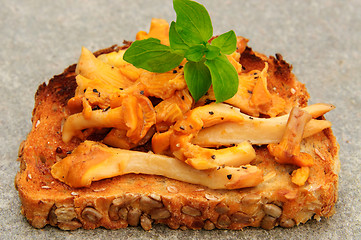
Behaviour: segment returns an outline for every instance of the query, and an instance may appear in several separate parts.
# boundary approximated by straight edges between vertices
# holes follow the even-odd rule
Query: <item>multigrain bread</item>
[[[256,159],[250,163],[263,170],[264,181],[255,187],[233,190],[214,190],[203,186],[191,184],[154,175],[132,174],[110,178],[95,182],[88,188],[73,188],[53,178],[50,172],[52,165],[68,155],[81,141],[76,139],[68,143],[63,143],[61,134],[63,121],[69,114],[67,107],[67,101],[74,96],[74,92],[77,86],[75,80],[75,65],[71,65],[61,74],[53,77],[48,84],[41,84],[36,94],[32,120],[32,128],[26,140],[22,142],[19,151],[20,170],[16,176],[15,183],[22,203],[21,210],[31,225],[39,229],[49,224],[64,230],[71,230],[79,228],[92,229],[99,227],[115,229],[141,225],[144,230],[150,230],[153,224],[159,223],[168,225],[172,229],[203,229],[210,230],[215,228],[235,230],[250,226],[270,229],[276,226],[291,227],[307,221],[312,218],[329,217],[334,213],[337,196],[338,174],[339,170],[338,145],[330,127],[302,141],[301,150],[311,155],[316,163],[310,169],[310,175],[305,185],[299,186],[292,183],[290,175],[297,166],[276,163],[265,145],[256,147]],[[244,71],[262,70],[266,61],[268,65],[268,88],[271,93],[276,93],[285,100],[289,109],[293,106],[306,107],[309,96],[304,85],[297,81],[291,71],[292,67],[278,54],[274,57],[267,57],[246,47],[239,58]],[[96,52],[95,55],[112,52],[128,46],[120,47],[116,46]],[[146,144],[136,150],[148,151],[150,147]],[[95,141],[98,136],[92,136]]]

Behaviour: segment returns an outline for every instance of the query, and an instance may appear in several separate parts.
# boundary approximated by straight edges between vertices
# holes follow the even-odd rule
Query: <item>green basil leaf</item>
[[[175,11],[177,15],[176,22],[176,29],[179,34],[184,41],[189,44],[199,44],[206,43],[212,37],[213,33],[213,29],[210,17],[207,11],[204,6],[200,4],[193,1],[187,0],[173,0],[173,6]]]
[[[207,47],[207,51],[206,49],[205,55],[206,59],[212,60],[213,59],[220,55],[220,48],[219,48],[215,46],[210,45],[208,46]]]
[[[187,49],[188,50],[190,46],[181,38],[176,29],[176,24],[173,20],[170,26],[169,32],[169,36],[170,46],[173,50],[178,50],[182,52],[183,52],[183,55]]]
[[[211,75],[209,69],[205,66],[204,61],[196,62],[187,62],[184,68],[184,76],[189,90],[191,94],[195,101],[196,102],[206,93],[211,85]]]
[[[220,48],[222,53],[225,54],[229,54],[233,53],[236,49],[237,42],[237,38],[235,32],[232,30],[228,32],[223,34],[212,40],[211,45]]]
[[[161,73],[169,71],[176,67],[181,63],[184,58],[184,56],[177,54],[168,46],[160,44],[160,40],[153,38],[148,39],[135,41],[126,51],[124,54],[123,59],[128,62],[132,64],[136,67],[144,69],[152,72]]]
[[[210,71],[212,79],[213,88],[217,102],[222,102],[227,100],[232,97],[237,93],[238,89],[239,80],[238,79],[238,74],[236,70],[225,55],[221,54],[221,55],[212,60],[205,60],[205,64]]]
[[[186,51],[185,56],[185,58],[189,61],[197,62],[201,61],[204,55],[206,48],[204,45],[196,45],[191,47]]]

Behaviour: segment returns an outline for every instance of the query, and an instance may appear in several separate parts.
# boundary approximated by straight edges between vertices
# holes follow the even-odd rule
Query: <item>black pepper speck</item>
[[[105,112],[108,111],[110,108],[110,106],[109,106],[101,111]]]
[[[56,149],[56,153],[62,153],[62,148],[61,147],[57,147]]]

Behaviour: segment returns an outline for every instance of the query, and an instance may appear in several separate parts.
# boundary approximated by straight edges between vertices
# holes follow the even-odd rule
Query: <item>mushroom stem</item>
[[[309,156],[304,153],[300,154],[300,144],[302,140],[303,132],[306,124],[311,120],[312,116],[308,113],[304,111],[297,107],[294,107],[291,112],[289,119],[287,123],[285,132],[279,144],[269,144],[268,147],[269,151],[275,158],[278,163],[285,164],[294,164],[300,166],[309,166],[313,165],[313,159]]]
[[[201,130],[198,134],[192,141],[192,143],[204,147],[210,147],[227,146],[245,141],[249,141],[253,144],[263,144],[278,143],[280,142],[286,128],[287,121],[289,117],[289,114],[273,118],[255,118],[239,112],[239,118],[243,117],[243,121],[230,121],[218,124]],[[319,120],[311,119],[306,125],[304,130],[303,137],[304,138],[308,137],[321,131],[324,129],[331,127],[331,122],[324,120]],[[335,108],[333,105],[319,103],[303,108],[304,111],[309,113],[314,119],[320,116]]]
[[[78,146],[70,155],[53,165],[51,171],[53,177],[63,182],[72,187],[89,187],[93,181],[114,177],[131,173],[140,174],[148,174],[159,175],[185,182],[195,184],[199,184],[214,189],[235,189],[255,186],[263,181],[262,172],[257,166],[245,165],[239,168],[227,167],[204,171],[197,170],[185,163],[175,158],[155,154],[112,148],[106,146],[97,142],[85,141]]]
[[[81,130],[92,128],[116,128],[126,130],[126,136],[132,143],[136,144],[145,136],[148,131],[156,122],[156,115],[152,104],[148,98],[141,95],[137,96],[129,95],[128,97],[123,99],[120,106],[113,108],[109,108],[101,110],[94,110],[93,112],[89,105],[90,110],[85,112],[87,114],[81,113],[73,114],[68,117],[64,123],[62,133],[62,140],[66,143],[70,141],[75,136],[81,136]]]
[[[67,143],[72,139],[72,137],[81,135],[81,130],[89,128],[96,128],[94,127],[101,128],[111,127],[126,128],[123,119],[123,111],[121,107],[113,109],[109,109],[108,111],[98,110],[92,111],[91,118],[87,118],[81,113],[74,114],[69,116],[64,123],[62,133],[62,140]]]

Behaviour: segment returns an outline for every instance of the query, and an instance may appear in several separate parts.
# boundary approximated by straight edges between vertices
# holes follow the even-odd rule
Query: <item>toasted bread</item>
[[[48,224],[64,230],[71,230],[79,228],[90,229],[101,227],[116,229],[139,225],[146,230],[152,229],[152,224],[167,224],[172,229],[203,229],[210,230],[216,228],[238,230],[249,226],[270,229],[276,226],[291,227],[307,221],[312,218],[329,217],[334,213],[337,194],[339,163],[338,156],[338,145],[330,127],[302,141],[301,150],[313,156],[315,163],[310,169],[310,176],[304,186],[298,186],[291,182],[290,174],[297,167],[277,163],[270,154],[266,146],[256,146],[256,158],[251,164],[263,169],[264,182],[255,187],[233,190],[216,190],[155,175],[129,174],[93,182],[89,188],[73,188],[53,178],[50,171],[51,166],[63,158],[82,142],[78,138],[66,143],[62,141],[61,130],[64,119],[68,116],[67,101],[74,96],[76,86],[75,77],[76,65],[72,65],[61,74],[53,77],[48,84],[41,84],[36,93],[32,121],[32,128],[27,138],[21,145],[19,151],[20,170],[16,176],[15,183],[22,203],[21,210],[31,225],[37,228],[42,228]],[[269,65],[268,89],[285,100],[288,112],[293,106],[305,107],[309,96],[304,85],[297,81],[291,72],[292,67],[283,60],[281,55],[267,58],[247,47],[242,53],[240,61],[245,71],[263,68],[266,61]],[[94,53],[97,55],[119,50],[119,46],[114,46]],[[146,144],[136,150],[149,151]]]

